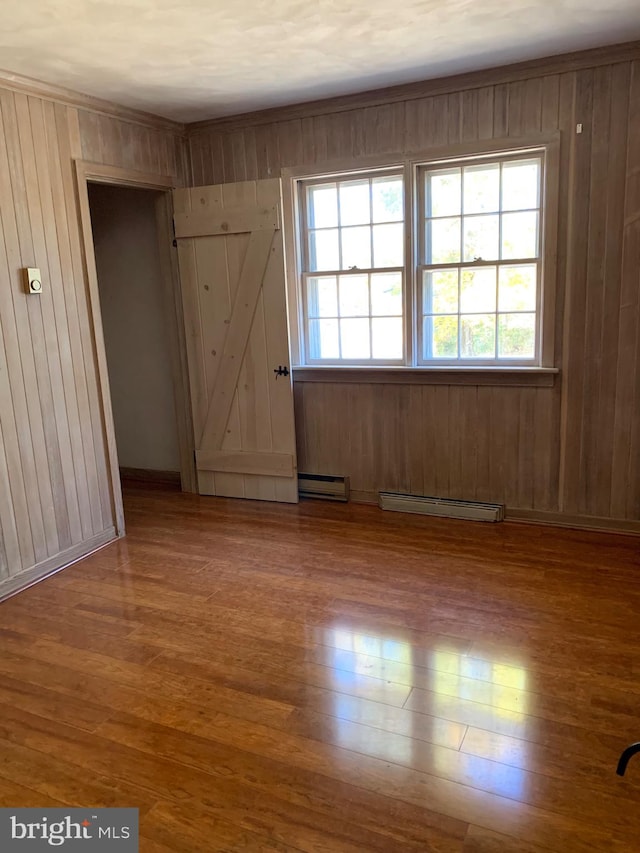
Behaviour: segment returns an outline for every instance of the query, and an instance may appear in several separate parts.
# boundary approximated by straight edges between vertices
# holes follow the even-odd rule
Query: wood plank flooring
[[[434,853],[568,853],[640,851],[640,758],[633,759],[623,780],[614,774],[619,752],[640,737],[640,543],[637,538],[510,524],[489,525],[385,513],[374,507],[307,502],[294,506],[200,497],[138,486],[126,492],[127,537],[0,605],[0,805],[136,806],[140,809],[142,853],[201,853],[205,851],[430,851]]]

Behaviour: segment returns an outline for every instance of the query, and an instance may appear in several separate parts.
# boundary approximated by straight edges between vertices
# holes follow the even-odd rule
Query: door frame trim
[[[175,253],[171,251],[173,236],[172,218],[173,214],[172,191],[177,185],[176,179],[170,176],[156,175],[75,159],[74,163],[78,196],[78,206],[82,240],[84,269],[88,292],[88,303],[94,342],[97,374],[110,483],[110,495],[117,537],[124,535],[125,529],[122,496],[100,303],[88,190],[88,182],[159,191],[156,204],[156,218],[162,273],[162,286],[165,315],[169,321],[169,343],[180,456],[181,489],[186,492],[197,492],[193,433],[180,283]]]

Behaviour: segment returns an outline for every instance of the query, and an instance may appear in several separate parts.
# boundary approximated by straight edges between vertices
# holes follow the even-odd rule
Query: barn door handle
[[[279,365],[277,369],[274,369],[274,373],[276,374],[276,380],[278,376],[288,376],[290,372],[287,366],[286,365],[284,366],[280,366]]]

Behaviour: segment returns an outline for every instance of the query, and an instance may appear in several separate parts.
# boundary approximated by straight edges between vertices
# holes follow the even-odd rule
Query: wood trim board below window
[[[434,385],[473,385],[553,387],[559,374],[559,370],[551,368],[416,368],[302,367],[294,367],[293,372],[294,382],[377,384]]]

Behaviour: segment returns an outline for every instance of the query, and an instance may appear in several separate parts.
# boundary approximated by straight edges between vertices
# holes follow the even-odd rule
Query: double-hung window
[[[541,156],[515,156],[419,169],[421,218],[419,240],[421,262],[418,269],[419,287],[421,293],[420,362],[426,364],[437,361],[491,364],[510,362],[533,363],[538,355],[541,279]]]
[[[302,187],[302,286],[304,307],[306,360],[308,364],[329,363],[371,364],[380,363],[403,363],[403,299],[405,272],[404,198],[402,172],[392,171],[359,177],[306,182]]]
[[[534,367],[542,365],[542,340],[546,150],[545,146],[430,162],[410,161],[391,169],[297,180],[301,363],[308,365],[448,367]]]

